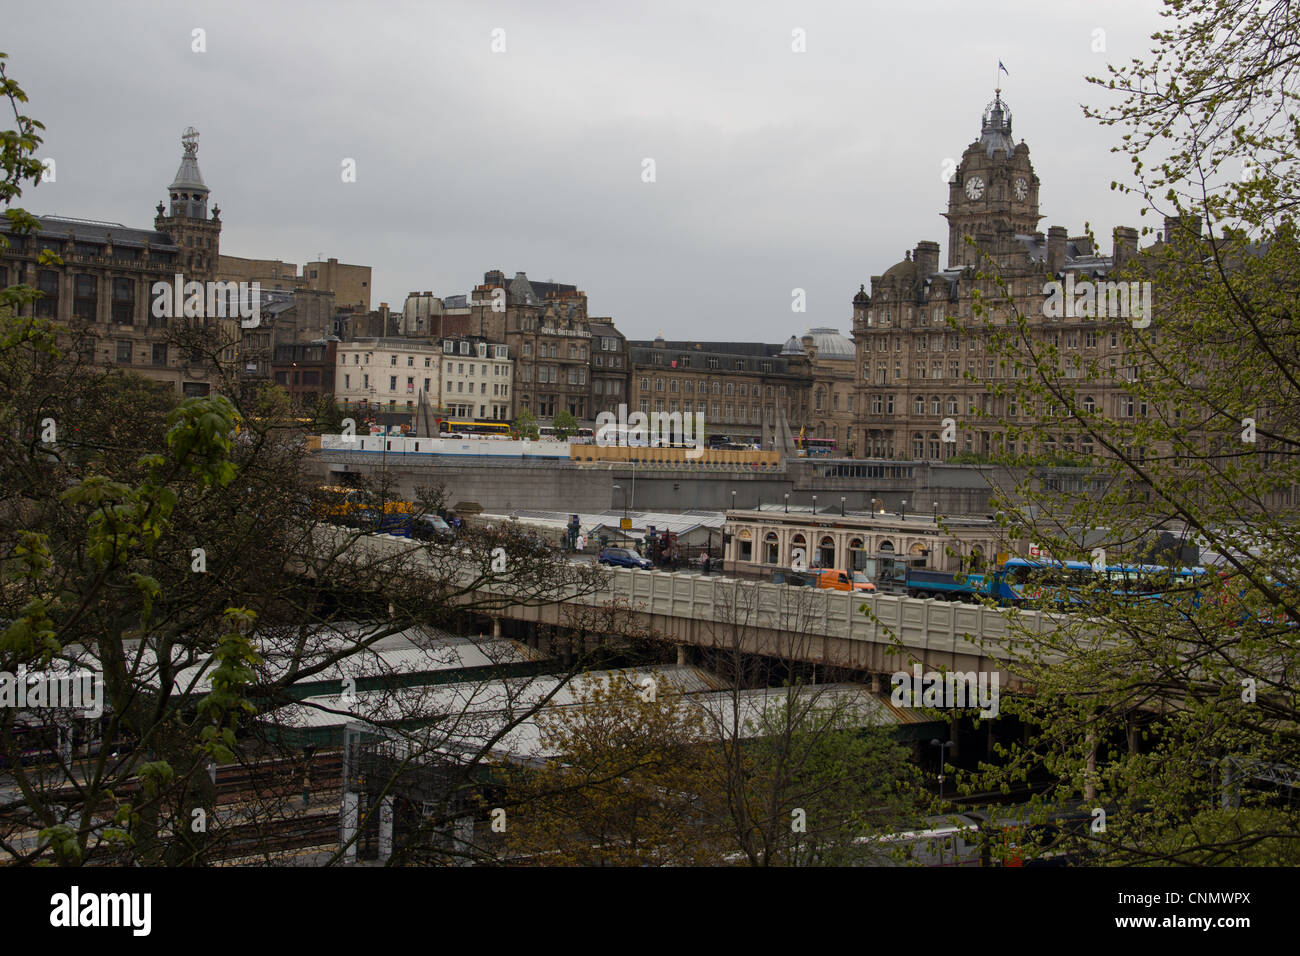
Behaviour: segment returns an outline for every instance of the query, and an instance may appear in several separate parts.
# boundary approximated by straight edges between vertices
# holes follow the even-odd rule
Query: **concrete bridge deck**
[[[473,595],[500,599],[485,616],[575,630],[575,621],[591,620],[590,609],[611,604],[624,608],[629,625],[672,644],[718,649],[728,649],[884,675],[922,664],[923,670],[998,671],[1003,688],[1018,689],[1019,683],[1005,668],[1013,637],[1008,617],[1017,613],[1021,634],[1054,631],[1056,615],[1034,611],[1016,611],[935,600],[812,589],[726,577],[602,567],[605,587],[590,593],[556,594],[553,600],[512,599],[515,592],[506,574],[479,583]],[[356,535],[351,553],[365,562],[392,563],[397,573],[420,573],[420,563],[430,560],[416,542],[384,535]],[[467,566],[458,583],[472,585],[480,574]],[[336,535],[347,532],[322,527],[323,534]]]

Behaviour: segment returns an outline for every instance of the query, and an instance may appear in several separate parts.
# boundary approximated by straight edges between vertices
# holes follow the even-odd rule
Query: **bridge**
[[[602,567],[604,587],[586,590],[566,585],[540,599],[510,581],[508,573],[485,576],[466,559],[449,572],[457,586],[473,589],[458,599],[491,620],[492,634],[501,636],[503,621],[517,622],[513,629],[529,644],[557,652],[605,637],[593,628],[599,607],[620,608],[626,628],[678,646],[680,663],[688,647],[732,650],[872,674],[873,689],[880,689],[878,678],[920,664],[924,670],[998,673],[1002,688],[1020,690],[1019,682],[1005,667],[1014,640],[1056,629],[1055,614],[896,596],[814,589],[727,577]],[[337,552],[345,535],[348,560],[397,573],[449,576],[448,547],[430,550],[406,539],[318,525],[315,534],[324,548]],[[1014,613],[1020,625],[1013,634],[1010,618]]]

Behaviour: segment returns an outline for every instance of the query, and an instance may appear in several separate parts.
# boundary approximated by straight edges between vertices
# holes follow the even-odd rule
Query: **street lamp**
[[[942,742],[936,738],[932,738],[931,745],[936,746],[940,748],[939,783],[939,798],[942,802],[944,793],[944,769],[946,749],[955,745],[955,741],[951,741]]]
[[[788,515],[788,504],[790,496],[788,492],[784,493],[785,505],[785,511]]]
[[[624,495],[624,517],[627,518],[628,517],[627,500],[627,495]],[[615,484],[611,486],[612,489],[622,490],[622,485]]]
[[[906,518],[906,508],[907,500],[902,498],[901,505],[901,517],[904,522]]]
[[[841,516],[844,518],[845,514],[846,496],[840,496],[841,506]]]
[[[934,514],[934,519],[937,524],[937,514],[938,502],[937,500],[933,502]]]
[[[812,512],[815,516],[817,512],[817,495],[813,494],[812,496]]]
[[[733,490],[730,492],[731,496],[731,508],[734,512],[736,506],[735,503],[736,496],[736,492],[737,491]]]

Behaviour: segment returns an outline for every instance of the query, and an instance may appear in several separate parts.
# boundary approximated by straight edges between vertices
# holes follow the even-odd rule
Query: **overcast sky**
[[[399,309],[408,291],[468,292],[489,268],[574,284],[587,292],[592,315],[610,315],[630,338],[783,340],[814,325],[851,329],[851,297],[923,239],[939,241],[947,262],[945,159],[955,162],[977,135],[1002,60],[1002,91],[1040,180],[1041,229],[1060,224],[1077,235],[1089,221],[1107,250],[1114,224],[1147,225],[1135,201],[1108,188],[1130,168],[1111,148],[1120,134],[1084,118],[1079,104],[1106,101],[1083,77],[1146,54],[1161,20],[1155,0],[823,2],[373,2],[45,2],[5,18],[8,69],[29,94],[28,112],[47,126],[42,156],[55,158],[57,179],[24,193],[30,211],[149,226],[179,163],[183,128],[200,129],[199,166],[222,213],[224,254],[302,262],[321,256],[373,266],[373,300]],[[791,312],[791,289],[806,289],[807,312]],[[342,182],[343,160],[356,160],[356,182]],[[655,160],[655,183],[641,181],[645,158]],[[205,30],[206,52],[194,52],[193,30]],[[804,31],[806,52],[793,52],[795,29]]]

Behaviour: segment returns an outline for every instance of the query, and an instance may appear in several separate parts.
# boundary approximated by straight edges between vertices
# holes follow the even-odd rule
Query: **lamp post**
[[[733,490],[730,492],[731,498],[731,510],[735,510],[736,504],[735,506],[736,492],[737,491]]]
[[[627,496],[626,494],[623,496],[624,500],[624,518],[628,518],[627,501]],[[614,489],[622,490],[622,486],[617,484],[610,486]]]
[[[942,742],[936,738],[932,738],[931,745],[935,746],[940,748],[939,783],[939,798],[942,802],[944,793],[944,768],[946,753],[946,749],[955,745],[955,741],[951,741]]]
[[[846,496],[840,496],[841,506],[841,516],[845,518]]]
[[[933,502],[934,515],[934,519],[937,524],[937,514],[938,502],[937,500]]]
[[[906,508],[907,500],[902,498],[901,505],[901,517],[904,522],[906,518]]]
[[[813,494],[812,496],[812,512],[815,516],[817,512],[817,495]]]
[[[785,507],[785,513],[789,514],[788,513],[788,504],[790,496],[788,492],[784,493]]]

